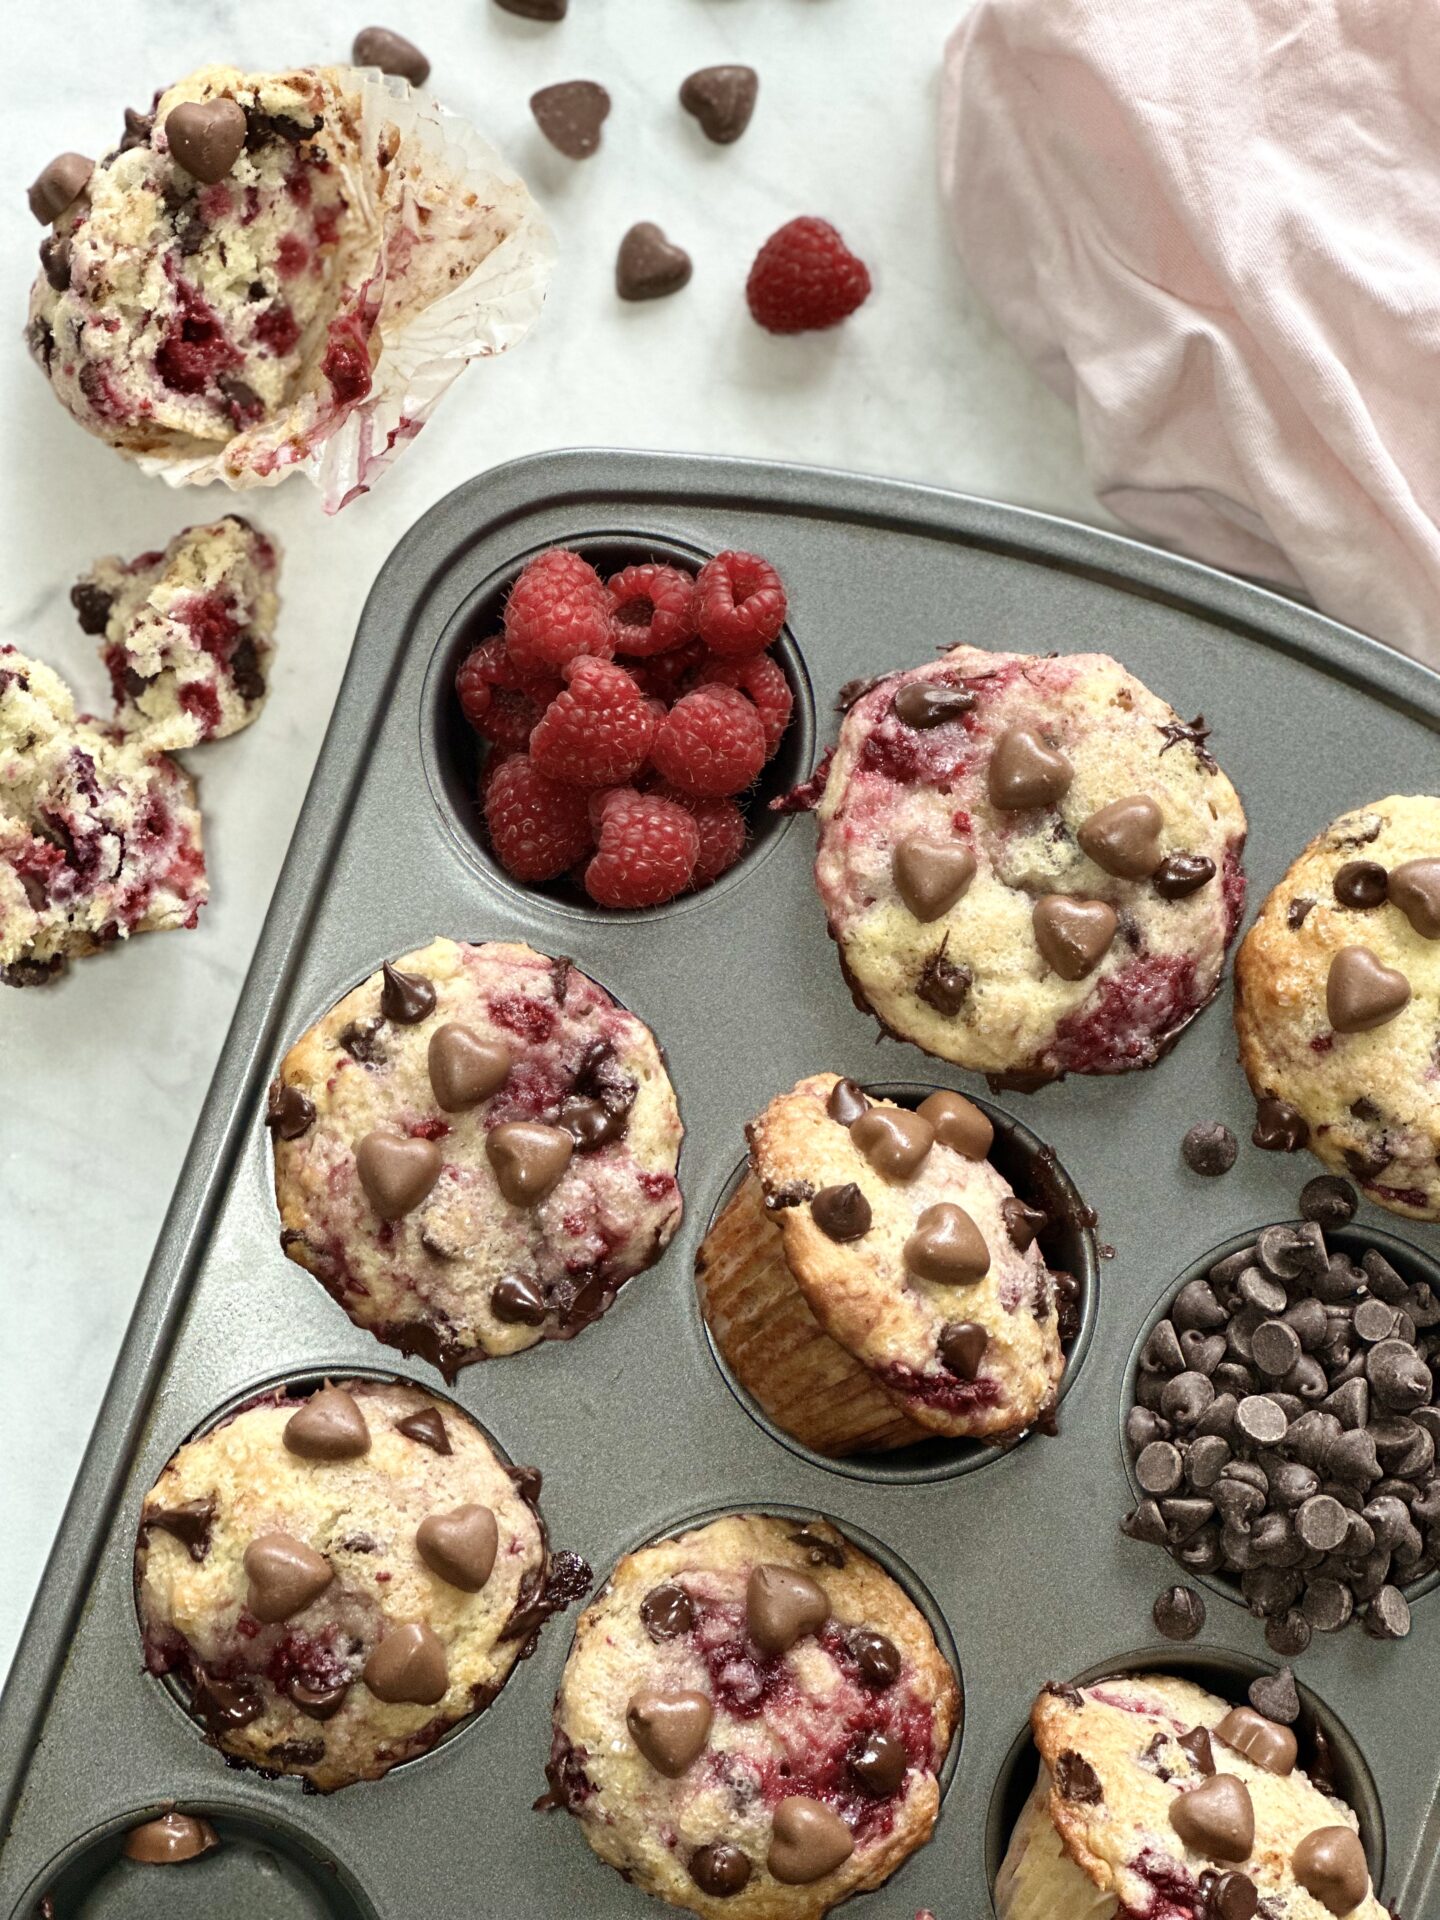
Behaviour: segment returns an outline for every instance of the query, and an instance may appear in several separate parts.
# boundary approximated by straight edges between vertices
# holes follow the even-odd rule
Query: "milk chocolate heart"
[[[84,191],[93,172],[94,164],[89,158],[74,152],[64,152],[50,161],[28,189],[28,203],[33,216],[44,225],[57,220]]]
[[[471,1503],[448,1512],[430,1514],[420,1523],[415,1537],[418,1554],[427,1567],[446,1583],[466,1592],[480,1592],[492,1572],[498,1548],[498,1530],[495,1515],[489,1507]]]
[[[696,119],[705,135],[717,144],[731,144],[743,134],[752,116],[758,92],[758,76],[753,68],[743,65],[718,65],[699,70],[689,75],[681,85],[679,96],[682,107]]]
[[[427,1055],[428,1075],[437,1102],[444,1112],[462,1112],[478,1104],[503,1085],[512,1065],[510,1050],[503,1041],[482,1037],[463,1025],[448,1022],[437,1029],[430,1039]]]
[[[253,1539],[243,1555],[243,1565],[249,1584],[246,1604],[251,1614],[264,1624],[279,1622],[302,1610],[331,1584],[334,1572],[325,1558],[306,1543],[286,1533],[277,1530]]]
[[[1290,1729],[1269,1720],[1247,1705],[1232,1709],[1213,1730],[1215,1738],[1243,1755],[1259,1768],[1281,1777],[1288,1776],[1296,1764],[1298,1750],[1296,1736]]]
[[[937,1141],[966,1158],[979,1161],[986,1158],[993,1143],[994,1127],[981,1109],[958,1093],[942,1089],[928,1096],[919,1106],[917,1113],[932,1126]]]
[[[227,176],[246,145],[247,124],[244,110],[232,99],[222,97],[203,102],[186,102],[174,107],[165,119],[164,129],[172,158],[196,179],[210,185]]]
[[[1054,973],[1068,982],[1077,982],[1092,973],[1106,955],[1113,941],[1119,924],[1114,910],[1102,902],[1051,894],[1042,897],[1033,908],[1032,923],[1041,956]]]
[[[282,1436],[286,1450],[300,1457],[317,1460],[334,1461],[362,1456],[370,1450],[371,1438],[366,1420],[355,1398],[344,1389],[326,1385],[288,1420]]]
[[[1340,1916],[1351,1914],[1365,1899],[1370,1889],[1370,1880],[1363,1846],[1351,1828],[1337,1825],[1312,1831],[1296,1846],[1291,1864],[1296,1881],[1331,1913]]]
[[[386,1222],[400,1219],[415,1209],[429,1194],[441,1174],[443,1162],[439,1147],[431,1140],[414,1138],[384,1129],[375,1129],[362,1138],[354,1155],[359,1180],[376,1214]]]
[[[913,837],[897,844],[892,857],[892,877],[902,902],[917,920],[927,924],[944,915],[966,892],[976,872],[975,854],[966,846]]]
[[[843,1864],[854,1850],[854,1838],[842,1819],[822,1802],[803,1796],[789,1796],[775,1806],[767,1864],[773,1877],[784,1884],[805,1885],[817,1881]]]
[[[639,222],[632,226],[622,239],[616,260],[615,281],[617,294],[622,300],[637,302],[665,297],[683,288],[690,280],[693,268],[691,257],[681,248],[670,242],[661,228],[653,222]]]
[[[1169,1823],[1187,1848],[1209,1859],[1237,1864],[1249,1857],[1254,1845],[1255,1829],[1253,1804],[1247,1788],[1238,1777],[1220,1772],[1199,1786],[1177,1794],[1168,1807]]]
[[[373,66],[385,73],[406,79],[412,86],[421,87],[430,75],[430,62],[422,51],[402,35],[383,27],[371,26],[363,29],[356,35],[352,47],[352,62],[358,66]]]
[[[1336,1032],[1348,1034],[1373,1030],[1396,1018],[1412,998],[1409,982],[1402,973],[1383,964],[1367,947],[1351,946],[1340,949],[1333,957],[1327,978],[1326,1001],[1329,1022]]]
[[[1073,780],[1073,766],[1063,754],[1050,747],[1035,728],[1017,726],[1006,729],[997,740],[990,759],[987,780],[991,802],[1002,810],[1018,810],[1049,805],[1064,795]]]
[[[1120,878],[1138,879],[1151,877],[1160,865],[1159,838],[1163,829],[1163,816],[1157,803],[1146,794],[1123,797],[1092,814],[1077,830],[1077,839],[1082,850],[1106,872]]]
[[[626,1724],[634,1744],[655,1769],[671,1780],[684,1774],[705,1747],[713,1718],[713,1705],[704,1693],[693,1690],[645,1690],[633,1694],[626,1708]]]
[[[944,1285],[969,1285],[984,1278],[991,1262],[984,1237],[969,1214],[953,1203],[940,1202],[925,1209],[920,1215],[914,1233],[904,1242],[903,1257],[906,1268],[921,1279]]]
[[[389,1627],[369,1656],[361,1673],[365,1684],[374,1696],[387,1704],[414,1704],[432,1706],[442,1700],[449,1686],[448,1663],[444,1644],[429,1626],[419,1622]]]
[[[1387,884],[1387,899],[1406,917],[1415,933],[1428,940],[1440,940],[1440,857],[1425,857],[1406,862],[1390,871]]]
[[[830,1616],[830,1604],[824,1589],[814,1579],[785,1565],[764,1562],[751,1569],[746,1592],[747,1627],[752,1640],[767,1656],[783,1653],[805,1634],[817,1632]]]
[[[574,1138],[567,1130],[537,1122],[508,1122],[492,1130],[486,1140],[486,1151],[503,1198],[515,1206],[526,1208],[537,1205],[553,1190],[563,1176],[574,1151]]]
[[[925,1161],[934,1142],[934,1129],[920,1114],[905,1109],[876,1106],[871,1108],[854,1121],[849,1130],[851,1140],[872,1167],[886,1178],[903,1182],[912,1179]]]

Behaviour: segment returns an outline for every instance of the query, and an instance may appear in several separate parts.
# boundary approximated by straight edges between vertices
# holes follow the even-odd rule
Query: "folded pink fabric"
[[[1105,505],[1149,535],[1214,564],[1308,593],[1322,609],[1440,667],[1440,8],[1421,0],[980,0],[947,46],[942,102],[942,182],[962,256],[977,287],[1047,382],[1076,405],[1092,481]]]

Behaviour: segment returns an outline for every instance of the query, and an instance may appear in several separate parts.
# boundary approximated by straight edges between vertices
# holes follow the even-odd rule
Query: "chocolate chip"
[[[830,1603],[824,1588],[810,1577],[782,1564],[766,1563],[753,1567],[746,1588],[746,1625],[751,1638],[763,1654],[774,1656],[787,1651],[800,1638],[818,1632],[830,1615]]]
[[[534,1326],[544,1323],[548,1312],[547,1303],[533,1280],[519,1273],[501,1277],[490,1290],[490,1306],[495,1318],[507,1324]]]
[[[690,1632],[695,1624],[695,1611],[688,1594],[677,1584],[667,1582],[651,1589],[642,1599],[639,1609],[640,1618],[651,1640],[658,1644]]]
[[[973,983],[973,975],[968,967],[949,961],[943,943],[941,947],[927,958],[922,966],[916,988],[917,997],[943,1016],[951,1018],[960,1012],[968,999]]]
[[[826,1108],[828,1116],[837,1123],[848,1128],[869,1108],[870,1102],[862,1090],[853,1079],[843,1078],[836,1081],[827,1099]]]
[[[387,961],[382,964],[382,987],[380,997],[380,1009],[384,1017],[398,1025],[412,1025],[420,1023],[432,1013],[436,1004],[436,990],[432,982],[422,975],[403,972]]]
[[[81,580],[71,588],[69,597],[83,633],[92,636],[104,635],[115,598],[89,581]]]
[[[401,35],[386,28],[372,26],[362,29],[355,37],[352,48],[352,61],[356,66],[377,68],[384,73],[400,77],[416,87],[422,86],[431,73],[430,62],[421,50]]]
[[[900,688],[892,702],[892,710],[901,723],[915,730],[927,730],[957,719],[972,710],[976,704],[976,694],[963,687],[951,686],[928,680],[914,680]]]
[[[1203,714],[1199,714],[1190,722],[1174,721],[1160,724],[1158,729],[1164,737],[1164,743],[1159,750],[1161,756],[1175,746],[1188,743],[1200,764],[1212,771],[1216,770],[1217,763],[1205,744],[1213,731],[1205,723]]]
[[[1267,1645],[1283,1658],[1297,1657],[1308,1649],[1312,1638],[1312,1629],[1309,1622],[1298,1608],[1291,1608],[1282,1615],[1277,1615],[1266,1621],[1265,1634]]]
[[[174,107],[167,116],[163,127],[172,158],[195,179],[212,185],[228,175],[247,144],[247,122],[245,112],[234,100],[223,96],[202,102],[188,101]]]
[[[1258,1238],[1256,1250],[1261,1266],[1274,1277],[1286,1282],[1313,1276],[1324,1268],[1328,1257],[1322,1232],[1313,1222],[1297,1226],[1274,1226],[1264,1229]]]
[[[1284,1438],[1288,1423],[1284,1413],[1270,1397],[1262,1395],[1250,1395],[1241,1400],[1236,1408],[1235,1422],[1237,1430],[1253,1445],[1262,1446],[1274,1445]]]
[[[1332,1914],[1339,1916],[1353,1913],[1366,1898],[1371,1886],[1365,1853],[1358,1836],[1347,1826],[1338,1825],[1313,1830],[1298,1843],[1291,1858],[1291,1869],[1298,1884]]]
[[[154,118],[152,114],[144,114],[134,109],[126,108],[123,115],[124,130],[119,149],[122,153],[149,143],[153,132]]]
[[[575,1149],[574,1137],[565,1129],[534,1121],[513,1121],[495,1127],[486,1135],[485,1148],[501,1195],[509,1204],[526,1210],[537,1206],[554,1190],[566,1172]]]
[[[752,1862],[739,1848],[724,1842],[715,1842],[700,1847],[691,1854],[688,1864],[690,1876],[702,1893],[711,1898],[725,1899],[742,1892],[748,1884],[752,1874]],[[560,12],[552,14],[528,14],[527,17],[560,18],[568,0],[498,0],[507,10],[524,13],[529,9],[544,4],[558,5]]]
[[[631,1696],[626,1709],[626,1725],[632,1741],[651,1766],[665,1778],[680,1778],[704,1749],[713,1719],[713,1704],[705,1693],[692,1689],[642,1689]]]
[[[220,1843],[214,1828],[207,1820],[171,1811],[132,1829],[126,1837],[122,1851],[125,1858],[148,1865],[167,1865],[187,1862],[216,1849]]]
[[[335,1575],[328,1561],[307,1543],[282,1531],[264,1534],[251,1541],[243,1554],[243,1568],[248,1581],[246,1606],[255,1619],[267,1625],[283,1621],[300,1612],[329,1587]]]
[[[985,1327],[965,1320],[945,1323],[938,1340],[938,1355],[947,1369],[962,1380],[975,1381],[990,1341]]]
[[[1358,860],[1345,863],[1336,871],[1333,881],[1334,896],[1339,905],[1348,909],[1368,910],[1381,906],[1386,900],[1388,876],[1385,868],[1375,861]]]
[[[633,224],[623,236],[617,254],[615,270],[615,285],[618,298],[628,302],[641,302],[666,297],[680,290],[689,283],[693,272],[692,256],[671,241],[655,222],[645,221]]]
[[[1194,1280],[1186,1284],[1177,1295],[1172,1308],[1171,1318],[1178,1329],[1212,1332],[1222,1329],[1228,1324],[1228,1316],[1220,1305],[1210,1284],[1203,1280]]]
[[[28,203],[33,216],[42,224],[50,224],[59,218],[86,189],[94,167],[93,161],[75,152],[65,152],[52,159],[28,188]]]
[[[1292,1152],[1304,1146],[1309,1138],[1309,1126],[1300,1113],[1290,1104],[1274,1096],[1264,1096],[1257,1102],[1257,1116],[1251,1138],[1254,1145],[1262,1150]]]
[[[443,1418],[438,1409],[428,1405],[396,1423],[396,1430],[440,1455],[447,1456],[453,1452]]]
[[[808,1885],[832,1872],[849,1858],[854,1849],[854,1838],[844,1820],[824,1803],[804,1795],[790,1795],[780,1800],[773,1810],[771,1840],[766,1862],[772,1877],[786,1885]]]
[[[863,1735],[849,1757],[849,1769],[856,1782],[866,1794],[874,1798],[888,1798],[898,1790],[906,1775],[908,1763],[905,1747],[901,1739],[881,1729],[875,1729]]]
[[[846,1553],[841,1545],[814,1526],[804,1526],[787,1535],[788,1543],[803,1548],[812,1566],[828,1566],[836,1570],[843,1569],[847,1563]]]
[[[1292,931],[1299,930],[1307,917],[1317,903],[1313,897],[1298,897],[1291,900],[1287,909],[1286,920],[1287,927]]]
[[[1160,1594],[1154,1603],[1153,1618],[1157,1629],[1167,1640],[1188,1641],[1196,1637],[1205,1624],[1206,1610],[1202,1597],[1190,1587],[1175,1585]]]
[[[316,1112],[313,1102],[297,1088],[278,1081],[271,1086],[267,1105],[266,1124],[279,1139],[290,1141],[301,1137],[314,1123]]]
[[[63,292],[69,287],[71,271],[71,247],[68,239],[48,232],[40,241],[39,256],[42,270],[50,287],[57,292]]]
[[[1161,1395],[1160,1412],[1180,1430],[1194,1427],[1213,1402],[1215,1395],[1214,1387],[1207,1375],[1188,1369],[1167,1381]]]
[[[1194,1125],[1183,1138],[1181,1151],[1186,1164],[1194,1173],[1209,1177],[1222,1175],[1234,1167],[1238,1154],[1238,1143],[1232,1131],[1221,1123],[1213,1122]]]
[[[1181,1749],[1187,1753],[1200,1773],[1207,1777],[1213,1776],[1216,1770],[1210,1733],[1206,1727],[1198,1725],[1179,1737],[1177,1743]]]
[[[758,92],[758,76],[753,68],[742,65],[719,65],[698,70],[689,75],[681,85],[679,99],[682,107],[696,119],[707,138],[718,144],[730,144],[740,138],[750,122]]]
[[[1018,1251],[1025,1252],[1049,1223],[1048,1216],[1042,1211],[1030,1206],[1016,1196],[1010,1195],[1001,1202],[1001,1216],[1008,1236]]]
[[[923,1280],[947,1286],[967,1286],[982,1280],[990,1269],[990,1253],[978,1226],[966,1211],[954,1203],[940,1202],[925,1208],[917,1218],[915,1230],[903,1244],[903,1262],[908,1271]]]
[[[1265,1718],[1287,1727],[1292,1727],[1299,1718],[1300,1702],[1292,1671],[1287,1665],[1274,1674],[1257,1677],[1249,1686],[1248,1695],[1251,1706]]]
[[[1183,1461],[1178,1447],[1168,1440],[1154,1440],[1142,1450],[1135,1464],[1136,1479],[1144,1491],[1155,1496],[1171,1494],[1181,1485],[1183,1478]]]
[[[511,1049],[502,1041],[480,1035],[460,1024],[447,1022],[434,1030],[427,1048],[427,1074],[438,1105],[447,1113],[468,1111],[502,1087],[512,1067]],[[434,1011],[435,991],[428,980],[398,974],[387,965],[382,1004],[388,1017],[412,1025]],[[429,989],[428,1006],[424,994],[410,991],[417,986]],[[409,981],[409,986],[391,988],[391,974],[396,982]],[[408,1014],[391,1010],[397,1006],[408,1009]]]
[[[361,1064],[370,1065],[384,1064],[389,1058],[383,1037],[387,1026],[382,1016],[377,1014],[347,1023],[338,1036],[339,1045]]]
[[[315,1720],[324,1721],[331,1718],[339,1711],[350,1691],[350,1683],[346,1682],[326,1687],[311,1687],[298,1680],[291,1680],[288,1695],[302,1713]]]
[[[611,108],[610,96],[603,86],[586,79],[552,84],[531,95],[530,106],[539,128],[549,142],[568,159],[579,160],[592,156],[599,148],[602,128]]]
[[[1395,1586],[1387,1584],[1382,1586],[1367,1606],[1363,1625],[1370,1637],[1385,1640],[1401,1639],[1409,1633],[1411,1622],[1410,1608],[1402,1592]]]
[[[1358,1195],[1350,1182],[1336,1175],[1319,1175],[1308,1181],[1302,1189],[1300,1197],[1300,1211],[1303,1217],[1318,1224],[1327,1231],[1346,1225],[1353,1218],[1358,1206]]]
[[[1121,1521],[1122,1529],[1129,1537],[1148,1544],[1162,1545],[1167,1543],[1167,1529],[1164,1517],[1156,1500],[1150,1498],[1140,1502],[1134,1510]]]
[[[191,1691],[191,1710],[216,1737],[244,1728],[258,1718],[264,1710],[264,1699],[258,1687],[248,1680],[229,1682],[223,1681],[202,1670],[196,1677]]]
[[[1275,1380],[1287,1375],[1300,1356],[1300,1342],[1293,1328],[1281,1319],[1264,1320],[1251,1336],[1251,1351],[1255,1365],[1265,1374]]]
[[[1033,932],[1043,961],[1062,979],[1073,984],[1089,976],[1101,963],[1113,942],[1119,921],[1114,909],[1104,902],[1048,893],[1037,901],[1032,913]]]
[[[906,1109],[875,1106],[857,1118],[850,1128],[851,1141],[868,1163],[888,1181],[907,1182],[914,1178],[927,1158],[934,1141],[934,1130],[920,1114]]]
[[[850,1182],[821,1188],[811,1200],[811,1212],[817,1226],[829,1238],[841,1244],[860,1239],[869,1231],[872,1223],[872,1210],[866,1197],[857,1184]]]
[[[1189,852],[1176,852],[1167,856],[1156,869],[1152,877],[1152,884],[1161,898],[1173,902],[1191,896],[1215,877],[1215,862],[1207,856]]]
[[[166,1532],[179,1541],[186,1549],[191,1559],[198,1563],[203,1562],[208,1552],[216,1506],[215,1499],[207,1496],[159,1508],[146,1508],[142,1514],[141,1527]]]
[[[1259,1895],[1254,1882],[1245,1874],[1236,1869],[1218,1875],[1210,1871],[1201,1874],[1200,1883],[1204,1904],[1202,1920],[1252,1920],[1258,1911]]]
[[[1062,1798],[1083,1805],[1098,1805],[1104,1801],[1103,1785],[1093,1765],[1075,1750],[1067,1749],[1059,1752],[1054,1771],[1055,1783]]]
[[[858,1665],[860,1677],[867,1686],[877,1690],[887,1690],[898,1679],[902,1665],[901,1655],[894,1643],[885,1636],[872,1630],[859,1630],[850,1634],[849,1645]]]

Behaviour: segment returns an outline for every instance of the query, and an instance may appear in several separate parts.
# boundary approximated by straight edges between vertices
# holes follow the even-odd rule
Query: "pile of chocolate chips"
[[[1355,1260],[1328,1248],[1319,1218],[1273,1227],[1181,1288],[1142,1349],[1125,1435],[1141,1500],[1122,1524],[1132,1538],[1163,1545],[1191,1572],[1233,1574],[1274,1651],[1291,1658],[1306,1649],[1314,1631],[1335,1632],[1357,1617],[1376,1638],[1395,1639],[1409,1632],[1410,1611],[1402,1590],[1440,1564],[1440,1477],[1435,1466],[1440,1424],[1432,1366],[1440,1365],[1440,1302],[1426,1283],[1410,1285],[1376,1248]],[[1318,1213],[1321,1195],[1307,1191],[1307,1212]]]

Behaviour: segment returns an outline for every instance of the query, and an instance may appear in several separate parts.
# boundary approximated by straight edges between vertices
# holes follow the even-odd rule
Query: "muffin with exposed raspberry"
[[[470,945],[439,939],[376,972],[345,996],[289,1050],[272,1089],[268,1108],[284,1251],[314,1274],[356,1323],[404,1351],[420,1353],[448,1373],[471,1361],[573,1336],[606,1311],[624,1282],[658,1260],[683,1212],[676,1171],[683,1129],[663,1059],[650,1030],[571,963],[513,943]]]
[[[1003,1084],[1028,1088],[1071,1072],[1116,1073],[1153,1064],[1214,996],[1243,907],[1245,818],[1239,799],[1209,750],[1203,720],[1187,723],[1111,658],[1095,654],[1037,657],[960,646],[929,664],[876,681],[853,698],[829,763],[797,803],[819,790],[816,882],[855,1002],[893,1034]]]
[[[694,574],[683,566],[643,561],[604,579],[583,555],[561,547],[540,554],[520,572],[505,601],[502,633],[486,637],[463,659],[455,683],[460,709],[487,749],[480,778],[487,844],[506,873],[529,886],[567,884],[594,904],[615,909],[650,907],[710,884],[739,860],[766,793],[761,780],[785,737],[795,698],[784,667],[769,648],[782,632],[786,594],[772,566],[752,554],[722,552]]]
[[[256,718],[265,699],[277,609],[278,552],[273,542],[237,514],[182,530],[163,551],[145,552],[129,562],[112,555],[97,561],[72,589],[71,598],[84,631],[102,637],[101,656],[113,688],[116,721],[131,738],[154,750],[180,750],[239,731]]]
[[[177,476],[266,485],[303,466],[355,416],[345,475],[356,489],[418,431],[445,385],[468,359],[510,345],[534,318],[548,272],[549,239],[523,186],[463,124],[412,96],[404,82],[351,67],[316,67],[258,75],[215,64],[156,94],[151,112],[127,112],[121,143],[95,163],[72,151],[47,164],[30,188],[30,208],[47,229],[30,304],[30,348],[67,412],[112,447]],[[456,295],[439,325],[416,325],[437,301]]]
[[[208,895],[200,818],[193,783],[176,762],[91,717],[76,715],[72,695],[53,670],[7,646],[0,646],[0,981],[18,986],[56,978],[71,957],[87,955],[136,932],[194,926]]]
[[[275,1773],[294,1773],[322,1792],[370,1778],[431,1747],[450,1727],[489,1706],[548,1618],[586,1590],[590,1570],[572,1554],[551,1554],[537,1504],[539,1474],[499,1461],[483,1433],[459,1408],[406,1383],[350,1379],[296,1395],[279,1388],[179,1448],[144,1501],[135,1560],[137,1600],[148,1669],[178,1678],[194,1715],[228,1759]]]
[[[1255,1144],[1289,1151],[1306,1145],[1327,1165],[1352,1177],[1375,1203],[1411,1219],[1440,1220],[1440,1078],[1436,1066],[1436,1037],[1440,1030],[1440,797],[1394,795],[1343,815],[1311,841],[1267,899],[1237,958],[1235,1014],[1243,1066],[1259,1104]]]
[[[1041,1763],[1037,1784],[1014,1830],[994,1891],[999,1920],[1111,1920],[1112,1915],[1164,1915],[1173,1920],[1386,1920],[1387,1911],[1375,1895],[1354,1811],[1299,1766],[1296,1733],[1248,1706],[1235,1706],[1178,1677],[1151,1674],[1104,1679],[1087,1686],[1053,1685],[1041,1692],[1031,1716]]]
[[[698,1250],[697,1279],[705,1319],[734,1374],[777,1423],[805,1444],[831,1456],[898,1447],[936,1436],[1009,1442],[1036,1424],[1050,1424],[1064,1361],[1063,1344],[1078,1328],[1076,1279],[1049,1271],[1038,1239],[1047,1216],[1020,1198],[987,1158],[995,1131],[986,1113],[957,1093],[937,1090],[915,1112],[830,1074],[817,1074],[776,1098],[750,1126],[748,1172]]]
[[[889,1575],[827,1522],[736,1513],[627,1555],[580,1621],[556,1698],[549,1802],[575,1813],[594,1852],[647,1892],[701,1915],[776,1920],[812,1920],[852,1894],[880,1886],[931,1835],[940,1805],[940,1774],[961,1716],[959,1686],[922,1613]]]

